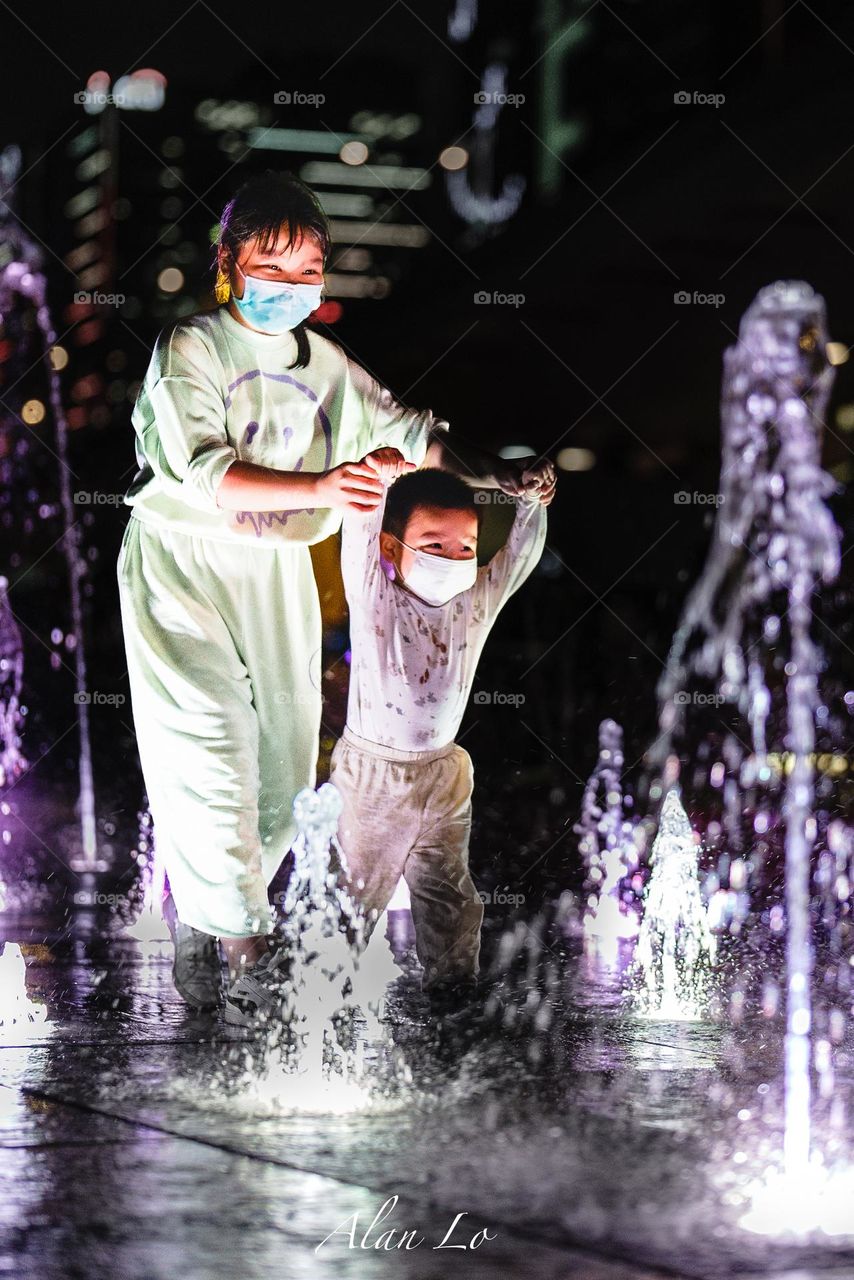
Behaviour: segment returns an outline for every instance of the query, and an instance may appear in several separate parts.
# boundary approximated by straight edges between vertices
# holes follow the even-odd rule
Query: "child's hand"
[[[381,479],[390,481],[405,473],[416,469],[415,465],[407,461],[399,450],[390,446],[384,446],[370,452],[361,460],[361,464],[372,468]]]

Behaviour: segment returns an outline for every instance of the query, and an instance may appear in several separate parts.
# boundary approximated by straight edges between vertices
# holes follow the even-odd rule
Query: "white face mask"
[[[237,269],[244,278],[244,292],[241,298],[234,297],[234,302],[238,310],[250,326],[268,334],[282,334],[293,329],[302,322],[320,305],[323,285],[277,281],[247,275],[237,263]]]
[[[455,596],[471,588],[476,582],[478,567],[476,557],[460,560],[435,555],[420,551],[397,539],[404,546],[411,552],[413,560],[405,578],[405,585],[416,595],[430,605],[439,606],[447,603]]]

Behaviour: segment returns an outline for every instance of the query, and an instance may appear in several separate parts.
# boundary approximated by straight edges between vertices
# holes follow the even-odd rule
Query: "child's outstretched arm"
[[[550,502],[554,492],[555,478],[554,466],[549,459],[532,456],[519,459],[505,459],[445,431],[432,431],[424,465],[450,470],[476,487],[500,489],[514,497],[529,493]]]
[[[488,617],[493,617],[502,607],[508,598],[521,586],[531,573],[541,557],[545,543],[547,524],[546,507],[551,499],[528,494],[517,498],[514,522],[505,544],[488,563],[479,569],[475,591]]]
[[[349,609],[370,609],[372,605],[372,593],[381,570],[379,558],[379,539],[385,507],[385,498],[388,484],[402,474],[417,469],[394,447],[382,447],[371,452],[362,459],[360,465],[370,469],[381,481],[382,495],[380,503],[373,509],[364,512],[352,506],[345,511],[342,526],[341,557],[341,570]]]

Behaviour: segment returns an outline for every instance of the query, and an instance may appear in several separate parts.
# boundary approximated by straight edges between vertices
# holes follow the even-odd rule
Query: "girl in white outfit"
[[[159,335],[133,413],[138,471],[126,495],[131,511],[118,559],[120,600],[136,735],[157,845],[168,874],[173,902],[170,921],[176,944],[175,984],[190,1003],[204,1006],[219,999],[219,938],[237,975],[245,964],[268,964],[268,938],[273,922],[266,891],[295,836],[291,805],[298,789],[314,783],[321,709],[320,679],[321,617],[308,547],[338,530],[344,509],[370,512],[383,500],[382,467],[367,456],[382,446],[394,446],[410,464],[449,467],[475,480],[519,491],[518,467],[465,445],[451,452],[442,442],[448,425],[429,412],[407,409],[337,345],[304,324],[321,301],[323,273],[331,247],[328,225],[316,197],[294,175],[268,172],[247,180],[223,211],[217,248],[217,309],[181,320]]]

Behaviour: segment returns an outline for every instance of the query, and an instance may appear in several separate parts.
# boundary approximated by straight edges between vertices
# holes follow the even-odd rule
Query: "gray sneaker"
[[[175,950],[172,974],[174,985],[187,1004],[195,1008],[208,1008],[220,1005],[222,990],[222,974],[218,939],[185,924],[178,919],[171,896],[164,901],[163,915],[171,934]]]
[[[232,982],[227,991],[224,1012],[224,1020],[228,1025],[257,1029],[273,1015],[283,1010],[286,1003],[286,981],[290,967],[288,954],[284,947],[269,952]]]

